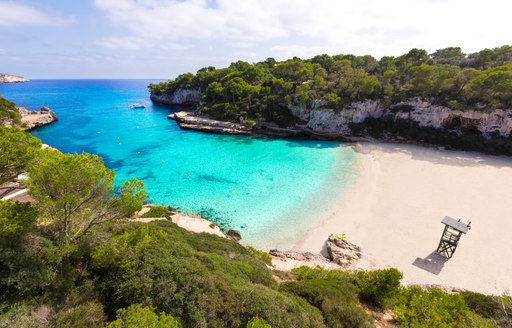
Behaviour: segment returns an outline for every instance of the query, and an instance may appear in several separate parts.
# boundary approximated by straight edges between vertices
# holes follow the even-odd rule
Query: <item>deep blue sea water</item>
[[[286,246],[301,236],[307,228],[318,224],[325,218],[334,202],[339,201],[350,186],[357,172],[352,148],[336,142],[273,139],[258,137],[216,135],[182,130],[166,115],[180,108],[154,104],[150,101],[147,85],[155,80],[36,80],[28,83],[12,84],[0,84],[0,95],[27,109],[37,109],[42,106],[49,106],[58,114],[59,121],[48,126],[36,129],[32,133],[46,143],[64,152],[77,153],[84,151],[102,156],[107,166],[116,172],[118,181],[134,177],[143,180],[151,202],[172,206],[187,212],[201,214],[225,227],[241,230],[244,242],[263,249]],[[130,109],[132,103],[143,103],[147,108]]]

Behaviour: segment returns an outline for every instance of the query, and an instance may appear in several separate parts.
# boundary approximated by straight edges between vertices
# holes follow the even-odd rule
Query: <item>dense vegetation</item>
[[[204,233],[194,234],[178,227],[170,221],[156,221],[147,224],[127,221],[135,211],[140,209],[145,195],[143,183],[133,179],[113,188],[114,173],[103,166],[102,158],[87,154],[62,154],[56,151],[40,150],[40,141],[19,130],[1,127],[0,132],[0,159],[13,158],[11,151],[20,152],[24,161],[13,166],[0,166],[1,176],[8,177],[27,170],[30,176],[28,184],[35,203],[0,202],[0,327],[249,327],[253,328],[288,327],[372,327],[375,319],[364,309],[371,306],[376,314],[390,308],[396,317],[395,325],[407,327],[482,327],[511,326],[512,299],[488,296],[468,292],[452,296],[438,290],[426,291],[416,287],[404,288],[400,285],[401,273],[394,269],[365,272],[349,272],[302,268],[290,273],[271,271],[268,255],[230,240]],[[167,209],[157,207],[154,214],[165,215]]]
[[[14,103],[2,97],[0,97],[0,126],[2,126],[6,124],[6,123],[10,123],[14,125],[20,124],[21,122],[21,117],[19,112]]]
[[[282,62],[277,62],[272,58],[253,64],[241,61],[235,62],[226,68],[218,69],[211,67],[202,68],[196,74],[188,73],[180,75],[175,80],[149,85],[150,91],[155,94],[170,94],[179,89],[198,89],[203,95],[200,111],[218,119],[238,121],[241,115],[244,119],[264,119],[284,125],[289,124],[293,118],[289,112],[290,105],[306,105],[312,107],[327,107],[339,110],[351,102],[369,99],[382,99],[391,103],[414,97],[422,97],[455,109],[476,109],[481,110],[512,107],[512,45],[466,55],[457,47],[442,49],[429,54],[424,50],[414,49],[399,57],[386,56],[378,60],[371,56],[338,55],[332,56],[324,54],[305,60],[296,57]]]
[[[173,214],[172,211],[167,208],[163,206],[157,205],[151,207],[149,211],[143,214],[142,217],[147,218],[164,218],[162,217],[168,218]]]

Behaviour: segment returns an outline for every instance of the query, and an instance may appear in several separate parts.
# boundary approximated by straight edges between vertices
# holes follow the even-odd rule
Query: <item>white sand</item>
[[[227,238],[226,236],[218,226],[207,220],[197,215],[189,214],[179,212],[171,216],[171,221],[180,227],[192,232],[199,233],[203,232],[219,236],[220,237]],[[151,209],[152,205],[144,205],[140,211],[136,213],[135,218],[132,220],[138,222],[146,223],[159,220],[169,220],[164,217],[144,218],[141,216],[146,213]]]
[[[512,291],[512,158],[487,156],[475,153],[445,151],[416,146],[387,144],[361,144],[355,146],[361,172],[351,192],[340,203],[322,225],[309,231],[307,236],[294,247],[306,251],[319,252],[330,233],[346,233],[349,240],[362,247],[363,257],[354,268],[368,269],[395,267],[404,273],[404,284],[435,284],[467,289],[484,293],[501,295]],[[472,221],[472,228],[467,235],[463,235],[455,255],[447,261],[441,261],[435,252],[444,226],[440,222],[446,215],[466,222]],[[424,259],[428,257],[434,261],[428,264]]]
[[[219,236],[220,237],[227,238],[218,226],[212,223],[212,222],[200,217],[200,216],[182,213],[177,213],[171,217],[173,223],[177,224],[180,227],[192,232],[199,233],[204,232]]]

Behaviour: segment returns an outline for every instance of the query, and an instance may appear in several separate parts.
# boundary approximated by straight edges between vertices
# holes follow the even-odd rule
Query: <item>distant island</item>
[[[512,46],[504,46],[467,55],[457,47],[441,49],[429,54],[423,49],[413,49],[400,57],[386,56],[378,60],[371,56],[339,55],[320,55],[304,60],[296,57],[279,63],[272,58],[253,64],[238,60],[226,68],[204,67],[195,74],[185,73],[173,80],[150,85],[151,100],[167,104],[195,106],[195,113],[179,113],[172,116],[182,127],[210,132],[245,134],[251,133],[280,136],[303,136],[321,139],[342,139],[367,138],[435,144],[449,148],[512,155]],[[233,123],[226,127],[225,121]]]
[[[14,83],[29,82],[30,80],[20,76],[13,75],[2,73],[0,73],[0,83]]]

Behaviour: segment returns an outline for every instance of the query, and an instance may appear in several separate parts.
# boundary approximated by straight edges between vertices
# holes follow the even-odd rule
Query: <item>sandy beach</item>
[[[360,175],[349,194],[333,208],[332,213],[321,225],[310,230],[304,239],[293,247],[305,251],[320,252],[328,235],[332,233],[345,233],[350,241],[362,247],[363,257],[354,268],[369,269],[395,267],[404,273],[404,284],[432,284],[467,289],[484,293],[500,295],[512,293],[512,158],[488,156],[476,153],[440,150],[418,146],[390,144],[359,144],[354,146],[357,153]],[[446,216],[472,222],[472,228],[467,235],[463,235],[453,258],[446,260],[435,253],[444,226],[440,221]]]

